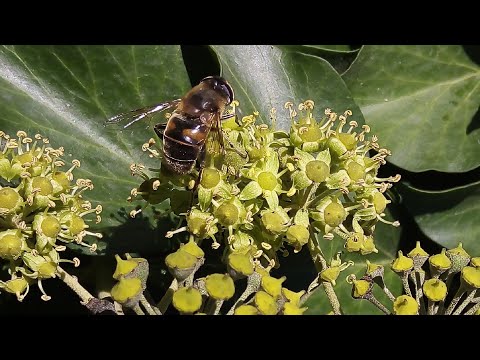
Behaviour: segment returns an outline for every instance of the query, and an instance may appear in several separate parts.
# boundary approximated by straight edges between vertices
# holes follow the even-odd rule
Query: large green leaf
[[[405,183],[398,184],[398,189],[402,196],[402,200],[406,207],[410,210],[421,230],[429,237],[436,242],[447,248],[452,248],[457,246],[458,242],[462,242],[467,251],[473,255],[480,255],[480,182],[442,191],[427,191],[415,188]]]
[[[376,264],[382,264],[385,268],[385,282],[392,293],[397,296],[401,294],[401,282],[399,276],[390,269],[390,265],[396,254],[399,245],[401,229],[379,222],[376,228],[374,237],[376,246],[379,251],[377,254],[372,254],[363,256],[359,254],[346,252],[343,248],[343,241],[336,236],[327,246],[326,241],[320,238],[320,242],[326,245],[322,248],[327,259],[331,259],[338,252],[343,251],[341,257],[342,261],[347,261],[351,260],[356,264],[341,272],[334,288],[340,302],[342,311],[346,314],[352,315],[357,314],[383,314],[380,310],[366,300],[354,300],[351,295],[352,286],[346,282],[346,277],[350,274],[355,274],[357,278],[361,278],[365,274],[366,266],[366,260]],[[322,288],[318,288],[305,303],[308,307],[307,314],[327,314],[332,308],[324,291]],[[391,303],[381,289],[376,286],[374,293],[377,299],[391,310]],[[391,219],[390,214],[386,217]]]
[[[480,68],[469,59],[461,46],[366,46],[362,48],[356,60],[344,75],[344,79],[355,99],[361,108],[367,122],[378,136],[381,142],[394,153],[388,160],[396,165],[411,171],[418,172],[432,169],[447,172],[465,172],[480,165],[480,128],[470,131],[469,126],[480,105]]]
[[[146,128],[146,123],[121,132],[104,127],[103,123],[109,117],[118,113],[177,98],[182,95],[190,86],[179,46],[5,46],[0,48],[0,129],[13,135],[21,128],[30,134],[39,133],[49,137],[53,147],[63,146],[65,150],[65,160],[68,162],[75,158],[81,160],[82,167],[74,172],[77,177],[90,178],[96,187],[88,194],[88,198],[103,205],[103,221],[96,230],[121,224],[123,231],[118,233],[115,240],[124,243],[123,250],[148,248],[152,243],[152,232],[143,231],[150,224],[143,219],[131,220],[118,214],[122,207],[128,212],[135,206],[126,202],[131,188],[139,185],[140,179],[130,176],[129,165],[133,162],[139,162],[158,167],[154,161],[148,163],[148,158],[141,150],[141,144],[154,135],[153,131]]]
[[[342,113],[348,109],[353,111],[352,120],[356,120],[360,124],[364,123],[362,115],[341,78],[331,65],[324,59],[283,47],[260,45],[236,46],[230,45],[212,46],[219,59],[223,74],[234,86],[236,98],[240,101],[241,115],[248,115],[258,110],[263,121],[267,122],[272,107],[277,109],[277,125],[287,131],[290,127],[290,120],[284,106],[285,102],[291,101],[297,104],[308,99],[315,101],[317,114],[322,114],[324,108],[331,108],[334,112]]]

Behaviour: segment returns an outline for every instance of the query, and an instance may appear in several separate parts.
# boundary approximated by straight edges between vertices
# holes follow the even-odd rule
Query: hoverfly
[[[154,126],[154,131],[163,141],[163,156],[165,165],[176,174],[187,174],[192,172],[198,160],[201,169],[205,157],[206,141],[211,130],[217,132],[221,149],[223,150],[223,134],[221,128],[221,121],[230,118],[236,115],[225,113],[225,109],[234,99],[234,91],[226,80],[218,76],[210,76],[205,78],[197,85],[192,88],[183,98],[150,106],[119,114],[108,119],[105,124],[121,124],[123,129],[148,116],[171,108],[175,109],[165,124],[160,122]]]

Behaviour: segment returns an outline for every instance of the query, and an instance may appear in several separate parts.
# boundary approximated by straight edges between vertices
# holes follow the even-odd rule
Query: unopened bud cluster
[[[370,301],[381,310],[387,314],[408,315],[458,315],[465,314],[470,315],[479,314],[480,304],[480,297],[477,291],[480,287],[480,262],[478,257],[471,257],[463,248],[461,243],[455,248],[447,250],[443,249],[440,254],[430,255],[422,249],[418,241],[416,247],[405,256],[401,250],[391,265],[391,269],[401,277],[404,294],[396,297],[390,292],[384,281],[384,266],[367,262],[366,274],[358,281],[353,274],[346,280],[352,284],[352,296],[356,299],[364,299]],[[373,294],[374,285],[380,286],[392,302],[392,310],[377,300]]]
[[[42,280],[56,277],[56,269],[60,262],[71,262],[78,266],[80,261],[76,258],[72,260],[61,259],[60,253],[66,249],[65,244],[74,243],[89,247],[91,251],[96,251],[96,245],[87,244],[84,239],[88,234],[100,238],[100,234],[90,232],[88,222],[92,221],[100,222],[101,205],[93,208],[91,203],[82,197],[83,191],[93,189],[93,183],[87,179],[74,180],[73,170],[81,165],[78,160],[73,160],[70,168],[64,170],[65,162],[62,158],[65,152],[62,147],[56,149],[51,147],[48,139],[38,134],[31,138],[23,131],[18,131],[15,138],[0,130],[0,257],[3,263],[7,262],[10,280],[0,282],[0,288],[7,292],[15,294],[20,301],[25,297],[31,284],[36,283],[43,294],[41,299],[46,300],[50,299],[43,289]],[[88,219],[89,213],[95,216]]]

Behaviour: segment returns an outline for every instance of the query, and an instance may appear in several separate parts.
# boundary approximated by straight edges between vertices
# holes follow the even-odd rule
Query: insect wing
[[[105,125],[111,125],[116,124],[124,129],[136,122],[141,120],[150,115],[160,112],[177,105],[180,100],[178,99],[173,101],[157,104],[118,114],[108,119],[105,123]]]

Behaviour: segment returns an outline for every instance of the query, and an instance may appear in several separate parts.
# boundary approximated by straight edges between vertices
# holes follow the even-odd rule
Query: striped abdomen
[[[192,170],[205,142],[207,136],[211,127],[211,114],[203,114],[199,117],[192,117],[185,114],[174,112],[169,119],[165,130],[163,134],[163,150],[166,164],[175,172],[182,174],[188,173]]]

